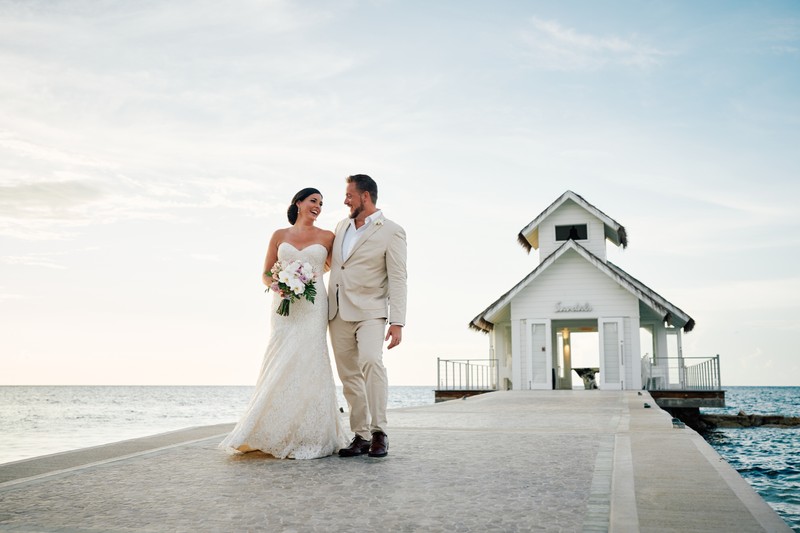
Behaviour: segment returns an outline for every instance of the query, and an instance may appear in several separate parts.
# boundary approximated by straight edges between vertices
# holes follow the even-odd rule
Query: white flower
[[[305,284],[298,279],[294,278],[289,281],[288,285],[295,295],[300,295],[304,293],[305,289]]]
[[[277,261],[271,271],[276,282],[272,284],[271,289],[281,294],[282,300],[276,312],[282,316],[288,316],[291,303],[297,300],[304,299],[313,304],[316,296],[314,267],[308,262],[296,260],[284,266]]]
[[[377,226],[382,226],[384,221],[382,220],[384,219],[377,219],[374,224]]]
[[[301,267],[301,265],[300,261],[292,261],[286,268],[286,270],[293,274],[297,273]]]

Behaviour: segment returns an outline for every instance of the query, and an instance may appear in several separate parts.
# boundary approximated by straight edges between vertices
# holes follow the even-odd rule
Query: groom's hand
[[[402,325],[394,324],[389,326],[387,334],[385,338],[386,341],[390,341],[387,349],[391,349],[396,346],[399,345],[402,339]]]

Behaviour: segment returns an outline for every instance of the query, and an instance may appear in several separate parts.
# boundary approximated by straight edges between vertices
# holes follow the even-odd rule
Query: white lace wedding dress
[[[345,445],[346,437],[341,422],[327,346],[326,331],[328,320],[327,299],[323,280],[320,276],[316,283],[317,295],[313,304],[303,299],[291,303],[289,316],[283,316],[276,314],[281,297],[274,293],[271,309],[271,334],[254,393],[244,414],[233,430],[219,445],[232,454],[258,450],[279,458],[310,459],[331,455]],[[278,248],[279,261],[292,261],[298,259],[309,262],[316,272],[322,273],[328,250],[321,244],[312,244],[301,250],[288,243],[281,243]]]

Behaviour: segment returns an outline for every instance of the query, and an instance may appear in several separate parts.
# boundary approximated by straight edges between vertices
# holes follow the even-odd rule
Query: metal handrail
[[[437,358],[437,376],[438,390],[497,390],[499,381],[499,367],[496,359],[445,359]]]
[[[642,376],[644,388],[648,390],[721,390],[719,355],[703,357],[660,357],[653,359],[647,355],[642,358]]]

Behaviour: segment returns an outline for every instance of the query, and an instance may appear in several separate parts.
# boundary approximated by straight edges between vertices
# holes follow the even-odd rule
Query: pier
[[[389,456],[384,459],[331,457],[307,461],[276,460],[259,453],[230,457],[215,447],[233,424],[196,428],[0,465],[0,531],[40,532],[203,531],[426,531],[454,532],[510,531],[727,532],[790,532],[786,524],[747,483],[692,429],[673,422],[646,391],[561,390],[553,391],[501,391],[426,406],[390,410]]]

